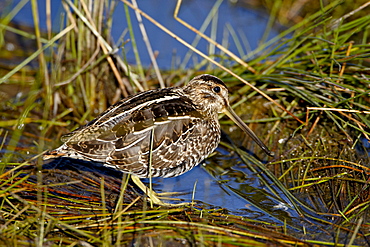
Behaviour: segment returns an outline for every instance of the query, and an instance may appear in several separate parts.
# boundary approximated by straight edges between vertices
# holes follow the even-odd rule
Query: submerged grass
[[[15,9],[1,19],[0,26],[3,35],[0,46],[5,51],[7,33],[17,33],[21,39],[35,41],[33,51],[14,67],[2,66],[0,84],[1,110],[0,131],[1,140],[0,211],[0,242],[5,245],[63,245],[94,246],[151,245],[260,246],[359,245],[369,244],[370,169],[369,164],[369,93],[369,15],[347,6],[347,12],[335,16],[338,8],[343,9],[343,2],[337,1],[323,4],[318,11],[305,17],[275,38],[267,41],[243,57],[242,41],[233,40],[239,44],[240,56],[226,57],[227,49],[215,54],[208,54],[207,58],[199,63],[199,69],[215,58],[248,84],[244,84],[220,69],[202,71],[221,77],[228,85],[231,93],[230,100],[236,110],[265,141],[277,155],[265,164],[239,147],[243,146],[248,150],[254,150],[251,143],[240,139],[240,133],[234,130],[227,133],[229,137],[220,147],[234,156],[235,162],[217,163],[212,157],[206,168],[222,186],[252,204],[274,220],[270,222],[237,216],[225,210],[201,204],[176,208],[150,207],[125,175],[67,159],[42,166],[41,153],[46,149],[58,146],[60,136],[85,123],[122,97],[147,88],[157,86],[158,82],[149,79],[153,71],[132,67],[115,53],[117,46],[110,44],[111,16],[116,4],[109,1],[81,1],[74,3],[67,0],[63,2],[67,22],[58,33],[53,33],[49,24],[46,35],[37,30],[34,36],[10,26],[9,22],[27,1],[20,2]],[[162,71],[166,83],[184,82],[197,73],[195,68],[185,71]],[[286,1],[274,1],[270,24],[279,17],[277,9]],[[256,87],[286,110],[259,96],[251,87]],[[37,2],[31,1],[35,23],[38,23]],[[249,186],[247,178],[252,175],[262,186]],[[286,214],[276,214],[277,206],[286,208]],[[246,166],[237,171],[235,163],[241,163]],[[350,19],[346,13],[357,12]],[[253,198],[252,193],[259,193],[261,197]],[[220,121],[225,127],[231,121]],[[210,17],[203,28],[212,23]],[[213,16],[217,16],[217,1]],[[18,95],[11,94],[16,87]]]

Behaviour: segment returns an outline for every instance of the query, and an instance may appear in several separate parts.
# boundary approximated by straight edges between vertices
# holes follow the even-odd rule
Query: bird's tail
[[[43,160],[55,159],[57,158],[64,157],[68,157],[70,156],[68,151],[68,147],[64,144],[63,145],[56,149],[46,152],[43,156]]]

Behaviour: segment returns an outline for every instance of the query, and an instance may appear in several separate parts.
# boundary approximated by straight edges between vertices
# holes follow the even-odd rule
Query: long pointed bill
[[[266,145],[262,142],[250,128],[239,118],[230,106],[227,106],[224,113],[233,121],[245,132],[262,148],[264,152],[270,156],[274,156],[274,152],[270,151]]]

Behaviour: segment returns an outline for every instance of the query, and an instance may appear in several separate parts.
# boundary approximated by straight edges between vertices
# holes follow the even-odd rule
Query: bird
[[[274,154],[235,113],[229,105],[228,90],[224,82],[215,76],[203,74],[195,77],[183,87],[171,87],[146,91],[125,98],[113,105],[85,125],[62,137],[63,144],[56,149],[48,152],[44,155],[44,160],[65,157],[103,163],[103,165],[141,178],[162,177],[166,178],[178,176],[190,170],[200,163],[217,148],[220,141],[221,131],[218,119],[219,113],[224,113],[232,120],[258,144],[266,154],[273,156]]]

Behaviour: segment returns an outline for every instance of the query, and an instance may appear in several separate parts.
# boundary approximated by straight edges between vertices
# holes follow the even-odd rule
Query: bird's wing
[[[203,121],[201,115],[196,111],[192,105],[182,99],[172,99],[164,104],[160,104],[139,110],[132,118],[132,124],[118,125],[113,128],[118,138],[115,144],[115,149],[109,157],[108,163],[114,164],[118,169],[129,171],[146,177],[150,166],[153,172],[173,168],[180,166],[182,162],[188,162],[190,158],[191,153],[195,152],[194,147],[194,143],[200,143],[204,135],[204,128],[201,127]],[[154,176],[161,176],[158,174],[151,174]]]

